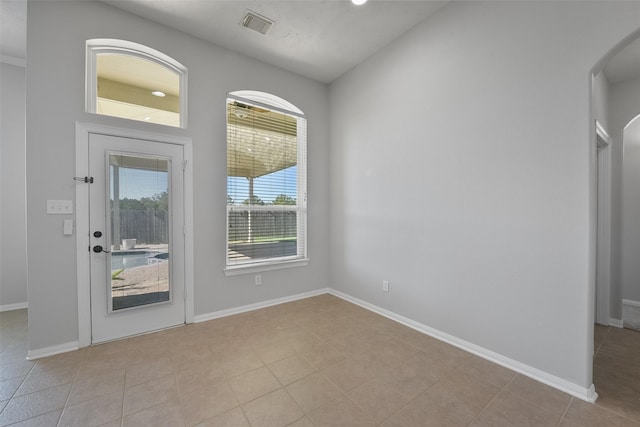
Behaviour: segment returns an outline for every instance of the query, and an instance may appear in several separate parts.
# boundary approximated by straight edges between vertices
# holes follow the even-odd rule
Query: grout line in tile
[[[606,329],[607,327],[605,334],[601,340],[600,341],[597,348],[594,353],[594,358],[598,355],[601,349],[610,333],[611,329],[611,326],[607,326]]]
[[[386,418],[387,419],[405,408],[416,400],[420,396],[425,393],[436,384],[449,377],[455,372],[459,370],[465,364],[462,362],[445,376],[435,383],[430,385],[424,392],[415,397],[393,414]],[[515,374],[502,388],[494,397],[476,416],[472,422],[477,419],[500,394],[509,391],[504,391],[515,379],[520,374]],[[358,407],[360,407],[357,403],[350,399],[348,395],[333,383],[329,378],[313,364],[312,364],[300,353],[296,352],[296,354],[308,361],[314,369],[316,373],[318,373],[333,385],[337,387],[341,394],[346,397]],[[601,351],[606,347],[605,344],[611,335],[611,327],[608,327],[603,337],[598,344],[594,356],[601,354]],[[396,339],[421,351],[419,347],[414,347],[409,339],[406,340],[373,325],[373,328]],[[598,404],[598,407],[605,410],[609,413],[616,415],[637,423],[637,420],[628,417],[619,412],[609,409]],[[58,420],[58,425],[62,417],[62,415],[67,407],[70,396],[78,376],[76,372],[71,389],[68,395],[61,413]],[[307,328],[303,328],[317,339],[319,343],[323,343],[335,347],[335,345],[329,342],[318,335],[312,330]],[[574,397],[571,397],[560,418],[559,423],[566,419],[566,415],[571,405],[574,401]],[[36,364],[34,364],[26,375],[22,377],[22,380],[16,391],[20,388],[28,376],[33,370]],[[540,407],[532,402],[530,402],[525,398],[513,395],[516,397],[537,407]],[[178,393],[180,405],[182,408],[182,393],[178,388]],[[264,366],[268,368],[269,372],[273,373],[267,364],[262,361]],[[120,421],[120,425],[123,425],[124,414],[122,415]],[[278,380],[281,386],[280,388],[285,388],[283,384]],[[15,390],[10,399],[15,398]],[[249,422],[245,414],[243,409],[243,414],[248,423]],[[175,380],[176,373],[173,369],[173,375]],[[393,369],[395,365],[385,369]],[[295,381],[298,381],[304,379],[303,377]],[[371,381],[371,378],[364,383]],[[327,315],[327,313],[322,313],[322,315]],[[228,383],[228,380],[224,380]],[[124,404],[124,398],[123,400],[123,406]]]
[[[9,398],[5,399],[6,401],[7,399],[7,403],[15,397],[15,395],[25,381],[28,375],[28,372],[26,375],[22,377],[22,380],[18,386],[13,392]],[[6,405],[0,412],[1,415],[2,413],[6,409]],[[31,371],[32,370],[28,371],[31,372]]]
[[[76,375],[67,395],[64,405],[62,406],[62,410],[58,419],[57,427],[58,426],[60,426],[60,423],[65,412],[68,406],[68,402],[74,387],[76,379],[77,379],[77,372]]]
[[[532,401],[531,401],[524,397],[518,395],[507,390],[504,390],[505,393],[508,393],[514,398],[527,403],[535,407],[540,410],[553,414],[554,413],[550,410],[545,408]],[[569,395],[566,395],[570,397],[569,402],[566,407],[563,411],[563,415],[559,416],[561,421],[563,417],[566,412],[567,412],[569,405],[572,401],[573,397]]]
[[[498,392],[476,415],[473,420],[472,419],[468,425],[470,425],[478,419],[481,414],[485,412],[492,403],[504,392],[509,392],[505,389],[515,380],[515,378],[520,374],[516,373],[512,377]],[[458,369],[457,367],[456,370]]]
[[[123,426],[125,414],[124,409],[126,397],[126,388],[127,372],[127,368],[125,365],[125,370],[123,386],[123,393],[121,405],[120,420],[120,426],[122,427]]]
[[[563,413],[558,422],[557,426],[560,426],[565,419],[565,417],[570,407],[574,400],[574,397],[572,396],[569,401]],[[569,421],[568,419],[567,421]]]
[[[402,406],[396,411],[391,414],[380,423],[380,425],[384,424],[385,422],[409,406],[416,400],[421,396],[425,394],[432,388],[444,380],[448,376],[444,376],[437,381],[430,385],[421,393],[420,393],[412,399],[409,400],[406,404]],[[453,374],[453,371],[449,373],[449,376],[452,372]]]
[[[244,418],[249,426],[249,427],[253,427],[245,411],[241,404],[240,406],[238,406]]]
[[[64,408],[59,408],[41,414],[35,415],[31,417],[21,420],[17,421],[14,423],[9,424],[8,427],[19,423],[23,423],[25,422],[44,415],[55,412],[60,410],[60,416],[59,414],[58,419],[56,422],[56,426],[58,425],[62,415],[62,413],[61,409],[63,409]]]
[[[14,397],[21,397],[26,396],[49,389],[67,384],[73,384],[73,381],[61,384],[58,384],[28,393],[23,394],[19,396],[14,395],[20,388],[26,380],[27,376],[32,372],[36,364],[35,362],[31,367],[29,371],[22,379],[21,383],[12,394],[10,398],[6,399],[7,405],[0,411],[0,415],[5,411],[10,401],[14,399]],[[22,422],[45,414],[60,409],[64,409],[64,408],[69,397],[71,392],[71,388],[69,392],[65,401],[65,405],[61,408],[56,409],[53,411],[45,412],[47,413],[36,415],[17,422]],[[59,419],[61,418],[62,412],[61,413]]]
[[[630,421],[634,424],[640,425],[640,420],[637,420],[630,417],[621,412],[617,412],[612,410],[597,403],[597,400],[594,404],[594,405],[601,409],[606,411],[619,417],[623,418],[628,421]]]

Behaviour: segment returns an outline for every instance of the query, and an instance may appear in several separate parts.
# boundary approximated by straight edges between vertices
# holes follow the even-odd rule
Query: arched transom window
[[[112,39],[95,39],[87,41],[87,97],[86,108],[87,112],[177,127],[186,127],[186,84],[187,70],[180,63],[160,52],[137,43]]]

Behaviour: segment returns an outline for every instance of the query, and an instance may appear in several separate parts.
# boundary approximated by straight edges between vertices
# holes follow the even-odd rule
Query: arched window
[[[226,274],[245,273],[248,268],[256,271],[307,264],[306,235],[307,202],[306,187],[306,117],[297,107],[283,99],[267,93],[251,91],[238,91],[227,94],[227,240]]]
[[[178,62],[163,53],[139,44],[127,41],[111,39],[93,39],[87,41],[86,112],[178,127],[186,127],[186,105],[187,69]]]

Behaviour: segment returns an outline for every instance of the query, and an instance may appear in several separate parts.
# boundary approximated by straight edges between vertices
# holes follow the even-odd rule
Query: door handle
[[[93,252],[98,253],[102,252],[107,253],[112,253],[109,251],[104,250],[102,246],[101,245],[97,245],[92,248]]]

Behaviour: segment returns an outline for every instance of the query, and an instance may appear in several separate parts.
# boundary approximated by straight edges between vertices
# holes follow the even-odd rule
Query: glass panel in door
[[[163,157],[148,157],[117,153],[108,153],[108,164],[110,180],[109,214],[109,242],[111,249],[110,283],[110,295],[107,299],[109,312],[171,301],[171,289],[169,265],[170,249],[170,196],[170,159]]]

